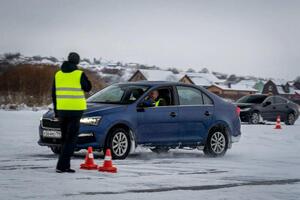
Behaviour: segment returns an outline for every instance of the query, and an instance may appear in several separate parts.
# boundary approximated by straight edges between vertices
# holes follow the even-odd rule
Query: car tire
[[[250,124],[259,124],[260,120],[260,113],[256,111],[255,110],[252,114],[251,112],[250,119],[249,120]]]
[[[50,147],[51,151],[55,154],[59,155],[61,152],[61,147],[59,147],[53,146],[55,147]]]
[[[224,129],[218,129],[220,128],[211,130],[209,135],[208,136],[204,150],[203,150],[205,155],[209,157],[219,157],[224,156],[228,148],[228,139],[227,137]]]
[[[165,147],[156,147],[154,148],[150,148],[151,151],[158,154],[163,154],[168,152],[169,150],[169,148]]]
[[[123,128],[117,128],[112,130],[109,136],[107,145],[106,145],[104,153],[105,153],[108,148],[111,150],[112,158],[115,159],[121,159],[119,160],[125,159],[128,155],[130,151],[131,147],[131,143],[130,138],[128,131]]]
[[[295,121],[295,115],[293,113],[289,113],[287,116],[287,118],[285,122],[286,125],[294,125]]]

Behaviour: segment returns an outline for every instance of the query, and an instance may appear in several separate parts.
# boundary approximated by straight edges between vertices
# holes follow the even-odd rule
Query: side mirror
[[[263,107],[265,107],[271,105],[271,102],[269,101],[267,101],[263,103]]]
[[[155,106],[155,102],[149,101],[150,100],[145,100],[143,101],[138,104],[138,107],[142,108],[153,107]]]

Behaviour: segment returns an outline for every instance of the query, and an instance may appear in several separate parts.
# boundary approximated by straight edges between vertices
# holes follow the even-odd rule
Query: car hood
[[[114,112],[118,112],[126,109],[127,107],[127,105],[114,104],[110,104],[92,103],[88,103],[87,106],[87,110],[84,111],[83,116],[92,116],[106,114]],[[53,109],[51,109],[43,115],[45,116],[43,117],[50,118],[54,118],[54,113]]]

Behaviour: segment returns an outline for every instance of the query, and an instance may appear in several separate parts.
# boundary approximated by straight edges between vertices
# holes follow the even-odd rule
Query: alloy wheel
[[[120,157],[124,155],[126,152],[128,148],[128,142],[129,142],[125,133],[123,132],[117,132],[112,139],[112,149],[115,155]]]
[[[291,113],[288,115],[288,120],[289,124],[293,124],[295,119],[294,115]]]
[[[221,153],[225,150],[226,142],[225,136],[220,132],[216,132],[212,135],[210,143],[211,147],[214,152],[214,153],[219,154]]]
[[[258,124],[260,119],[260,117],[259,113],[255,112],[251,115],[251,122],[254,124]]]

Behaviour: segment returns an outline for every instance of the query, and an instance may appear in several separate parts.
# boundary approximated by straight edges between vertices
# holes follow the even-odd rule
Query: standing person
[[[83,92],[89,92],[91,89],[91,84],[84,72],[78,69],[77,66],[80,61],[80,57],[76,52],[71,52],[68,57],[68,61],[63,62],[61,69],[55,75],[54,81],[52,89],[52,98],[54,107],[55,117],[58,117],[60,123],[60,127],[62,135],[61,142],[61,152],[57,163],[56,170],[57,173],[62,173],[64,172],[73,173],[76,171],[70,168],[70,161],[73,154],[76,143],[80,125],[80,120],[82,116],[84,110],[86,110],[86,100]]]

